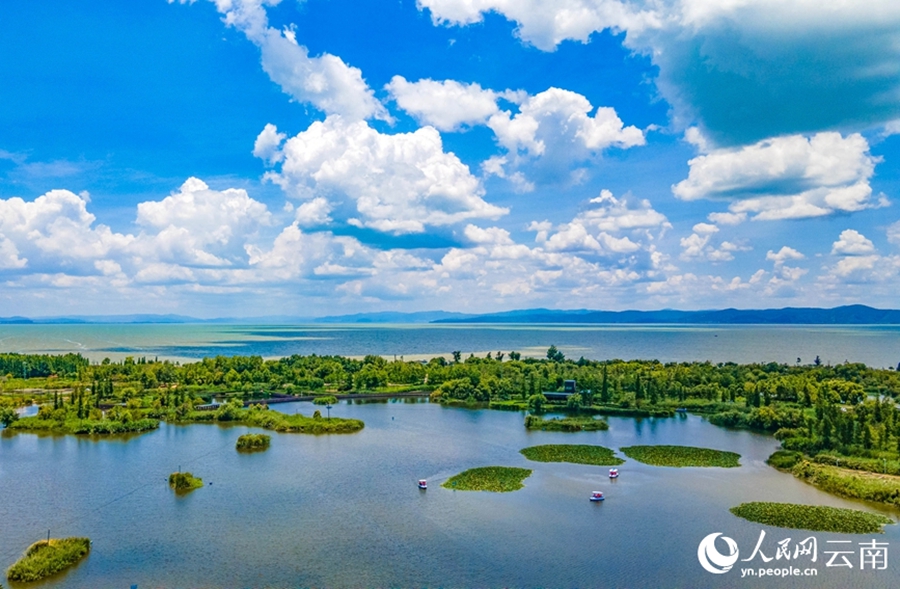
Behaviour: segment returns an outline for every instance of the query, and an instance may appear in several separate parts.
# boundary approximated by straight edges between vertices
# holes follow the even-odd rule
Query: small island
[[[90,539],[82,537],[70,537],[59,539],[53,538],[36,542],[29,547],[24,556],[7,570],[7,577],[10,581],[23,582],[31,582],[41,580],[76,564],[90,552]]]
[[[528,415],[525,419],[525,428],[531,430],[573,432],[588,431],[601,431],[608,430],[609,426],[605,420],[599,419],[589,416],[573,416],[562,418],[545,419],[537,415]]]
[[[883,526],[895,522],[886,516],[851,509],[783,503],[763,502],[751,502],[739,505],[730,509],[733,514],[749,521],[777,527],[817,531],[859,534],[876,533],[883,533]]]
[[[252,452],[263,451],[269,448],[271,439],[270,436],[263,434],[246,434],[241,436],[237,439],[236,448],[239,452]]]
[[[443,483],[442,487],[455,490],[474,491],[509,492],[517,490],[523,487],[523,481],[532,474],[533,470],[513,467],[490,466],[470,469],[454,476]]]
[[[530,460],[542,462],[563,462],[604,466],[615,466],[626,462],[615,455],[614,451],[606,447],[593,445],[541,445],[521,449],[520,453]]]
[[[170,474],[169,479],[168,478],[169,486],[177,493],[186,493],[199,488],[203,487],[203,482],[201,478],[195,477],[189,472],[177,472]]]
[[[634,446],[619,448],[625,455],[639,462],[655,466],[680,467],[721,467],[728,468],[739,467],[740,454],[712,449],[686,446],[662,445],[647,445],[645,446]]]

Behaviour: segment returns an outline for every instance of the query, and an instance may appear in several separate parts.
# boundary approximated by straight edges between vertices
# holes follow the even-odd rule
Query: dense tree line
[[[89,360],[79,354],[51,355],[39,355],[29,354],[3,353],[0,357],[0,374],[13,376],[19,378],[44,378],[52,376],[69,377],[77,376],[81,371],[88,368],[90,364]]]

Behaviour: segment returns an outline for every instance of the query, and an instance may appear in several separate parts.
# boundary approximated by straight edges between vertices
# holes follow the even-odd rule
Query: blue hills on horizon
[[[272,316],[240,318],[221,318],[203,319],[180,315],[164,314],[109,315],[97,316],[68,316],[33,318],[21,317],[0,317],[0,324],[279,324],[308,324],[315,323],[346,324],[481,324],[496,323],[541,324],[746,324],[797,325],[900,325],[900,310],[874,308],[864,305],[848,305],[833,308],[791,307],[776,309],[730,309],[688,311],[668,309],[649,311],[627,310],[626,311],[529,309],[483,314],[468,314],[437,311],[404,313],[400,312],[381,312],[319,317]]]

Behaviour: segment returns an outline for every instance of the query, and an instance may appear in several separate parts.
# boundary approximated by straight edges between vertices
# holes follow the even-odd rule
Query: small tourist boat
[[[617,468],[613,468],[609,470],[609,477],[610,479],[614,479],[618,478],[619,474],[618,470]]]
[[[599,501],[603,501],[605,498],[603,493],[599,491],[594,491],[590,497],[590,501],[595,502]]]
[[[418,488],[421,489],[427,489],[427,480],[423,479],[422,479],[418,481]]]

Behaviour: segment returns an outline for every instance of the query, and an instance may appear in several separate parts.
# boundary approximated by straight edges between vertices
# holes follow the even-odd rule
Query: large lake
[[[0,325],[0,352],[47,353],[79,352],[97,361],[107,357],[118,360],[130,355],[185,361],[216,355],[258,355],[269,358],[300,354],[360,356],[371,354],[419,359],[460,351],[466,354],[516,350],[524,355],[542,357],[550,345],[557,345],[569,358],[608,359],[657,359],[661,361],[763,362],[810,363],[818,356],[825,363],[862,362],[875,367],[896,367],[900,361],[900,326],[706,326],[550,325],[336,325],[279,326],[205,325]]]
[[[0,436],[0,566],[9,566],[27,545],[50,532],[53,536],[85,535],[93,539],[92,554],[76,568],[39,586],[43,588],[214,587],[627,587],[631,588],[771,586],[855,588],[900,586],[900,562],[880,571],[825,568],[826,540],[870,541],[874,537],[898,547],[900,526],[888,526],[885,535],[849,536],[763,527],[732,516],[727,509],[744,501],[769,500],[878,509],[832,497],[763,464],[778,443],[770,437],[718,428],[695,416],[653,420],[611,418],[609,431],[573,434],[525,431],[521,413],[447,408],[425,402],[337,404],[331,414],[364,419],[367,427],[357,434],[324,436],[274,434],[269,452],[247,455],[235,453],[234,440],[248,428],[211,425],[171,426],[126,441],[28,435]],[[549,443],[588,443],[617,448],[633,444],[694,444],[742,453],[740,469],[663,468],[626,461],[618,481],[608,481],[606,467],[530,462],[517,452],[525,446]],[[748,558],[763,528],[767,533],[762,552],[774,557],[777,540],[817,537],[820,560],[796,565],[819,568],[816,578],[743,580],[737,570],[718,576],[703,571],[696,558],[699,540],[716,531],[734,539]],[[502,494],[455,491],[439,487],[443,480],[465,469],[485,465],[521,466],[535,470],[520,491]],[[173,495],[164,479],[179,466],[202,477],[209,485],[181,498]],[[608,500],[598,505],[587,500],[592,490],[604,490]],[[281,405],[288,411],[312,412],[311,403]],[[420,492],[414,481],[427,477],[430,489]],[[764,566],[758,557],[749,566]]]

